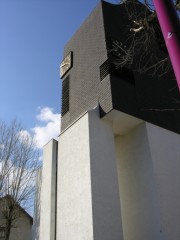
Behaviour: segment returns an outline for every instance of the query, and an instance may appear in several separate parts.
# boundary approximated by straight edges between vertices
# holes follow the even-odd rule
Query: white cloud
[[[17,136],[21,141],[22,142],[25,144],[31,143],[29,142],[32,140],[32,136],[31,135],[28,131],[24,130],[21,130],[18,134],[18,136]]]
[[[36,116],[39,121],[39,125],[35,126],[32,130],[34,134],[35,141],[38,148],[42,148],[45,144],[53,138],[57,139],[58,136],[60,132],[60,114],[54,113],[52,108],[46,107],[42,108],[39,108],[39,114]]]
[[[4,149],[5,148],[4,144],[0,144],[0,149]]]

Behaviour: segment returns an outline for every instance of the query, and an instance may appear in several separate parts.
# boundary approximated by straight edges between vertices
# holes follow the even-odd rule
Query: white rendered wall
[[[100,120],[97,111],[90,111],[83,116],[60,136],[59,143],[58,183],[57,216],[57,240],[72,240],[76,239],[81,240],[122,240],[121,216],[120,212],[119,199],[118,181],[116,169],[116,164],[112,129],[101,120]]]
[[[116,163],[114,136],[111,125],[99,118],[99,114],[95,111],[91,111],[89,114],[90,153],[91,169],[91,178],[92,198],[93,220],[94,240],[123,240],[123,234],[119,198],[118,179]]]
[[[41,196],[41,200],[40,219],[40,240],[55,240],[55,236],[56,212],[55,214],[56,208],[56,173],[57,157],[57,153],[58,143],[56,140],[52,139],[51,141],[44,146],[44,150],[42,174]]]
[[[89,137],[88,114],[87,114],[79,120],[62,134],[59,139],[58,179],[57,212],[57,240],[76,240],[93,240],[92,204],[91,189],[90,162]]]
[[[124,240],[161,240],[161,227],[159,217],[159,207],[158,203],[156,185],[154,177],[152,161],[150,152],[148,139],[146,131],[146,126],[144,122],[125,135],[116,137],[117,162],[117,166],[119,177],[119,185],[123,227]]]
[[[41,204],[40,206],[41,192],[42,176],[42,168],[40,168],[37,173],[36,180],[36,188],[35,193],[34,210],[33,222],[32,239],[35,240],[39,240],[40,221],[40,214]]]
[[[180,218],[180,145],[180,136],[174,133],[147,123],[143,123],[125,135],[116,137],[117,167],[119,179],[120,199],[123,226],[124,240],[170,240],[168,239],[175,240],[180,239],[180,230],[179,226]]]
[[[180,135],[164,129],[155,126],[151,124],[146,124],[147,131],[150,148],[152,159],[154,174],[156,181],[158,193],[160,204],[160,210],[162,226],[162,231],[164,235],[164,240],[176,240],[180,239]]]

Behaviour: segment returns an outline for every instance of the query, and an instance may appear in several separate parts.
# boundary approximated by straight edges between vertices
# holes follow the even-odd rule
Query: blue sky
[[[15,118],[23,124],[25,128],[33,130],[35,134],[40,130],[43,135],[45,131],[57,134],[54,130],[56,127],[58,132],[59,129],[57,121],[60,113],[61,105],[60,101],[61,97],[61,81],[59,78],[59,66],[62,59],[64,46],[97,4],[99,0],[8,0],[1,0],[0,3],[0,119],[6,122],[8,122]],[[48,128],[49,123],[54,126]],[[111,2],[117,2],[116,0]]]

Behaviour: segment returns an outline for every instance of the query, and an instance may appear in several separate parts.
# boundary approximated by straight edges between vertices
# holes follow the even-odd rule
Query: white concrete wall
[[[170,240],[168,239],[175,240],[180,239],[180,230],[179,226],[180,218],[180,176],[179,172],[180,168],[180,136],[174,133],[147,123],[143,123],[125,135],[116,137],[117,167],[119,180],[120,198],[122,217],[124,240]]]
[[[89,114],[89,130],[90,150],[91,172],[92,203],[93,215],[93,220],[94,240],[122,240],[123,238],[120,205],[119,199],[118,178],[116,166],[116,159],[115,150],[114,135],[111,126],[106,122],[99,118],[99,114],[95,111],[91,111]]]
[[[49,143],[44,146],[43,166],[42,171],[42,177],[41,194],[41,198],[40,205],[41,203],[40,216],[40,240],[55,240],[55,236],[56,214],[56,177],[57,153],[58,143],[56,140],[52,139]]]
[[[88,114],[87,114],[79,120],[62,134],[59,139],[58,179],[57,212],[57,240],[86,240],[93,240],[92,204],[91,186],[90,163],[89,135],[88,117]]]
[[[111,121],[99,119],[97,111],[93,110],[85,114],[67,130],[60,135],[59,143],[57,209],[57,240],[103,240],[176,240],[180,239],[180,163],[180,136],[174,133],[148,123],[139,123],[131,128],[122,135],[114,135],[111,125]],[[51,142],[46,145],[44,153],[43,178],[41,201],[40,240],[55,240],[55,187],[56,183],[55,179],[57,150],[57,142]]]
[[[152,158],[153,170],[156,181],[157,186],[160,209],[161,220],[162,224],[162,231],[164,235],[164,240],[176,240],[180,239],[180,135],[164,129],[155,126],[151,124],[146,124],[148,139]]]
[[[121,216],[120,212],[119,199],[118,181],[116,169],[116,164],[112,129],[100,119],[96,111],[90,111],[75,123],[60,136],[59,143],[58,184],[57,217],[57,240],[72,240],[76,239],[81,240],[122,240]]]
[[[33,224],[32,235],[32,239],[35,240],[39,240],[40,217],[40,211],[41,207],[40,203],[41,193],[42,175],[42,168],[40,168],[37,173],[36,180],[36,188],[35,192],[34,209]]]
[[[161,227],[159,217],[159,201],[157,197],[156,183],[154,177],[152,161],[151,156],[147,134],[145,124],[141,124],[135,128],[127,134],[123,136],[116,137],[117,165],[118,172],[119,176],[119,183],[122,218],[123,226],[124,240],[161,240]]]

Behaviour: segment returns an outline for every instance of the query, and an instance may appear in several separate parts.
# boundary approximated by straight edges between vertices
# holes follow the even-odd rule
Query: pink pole
[[[167,48],[171,61],[174,71],[179,89],[180,91],[180,22],[174,5],[172,0],[153,0],[157,15],[159,22],[164,38]]]

